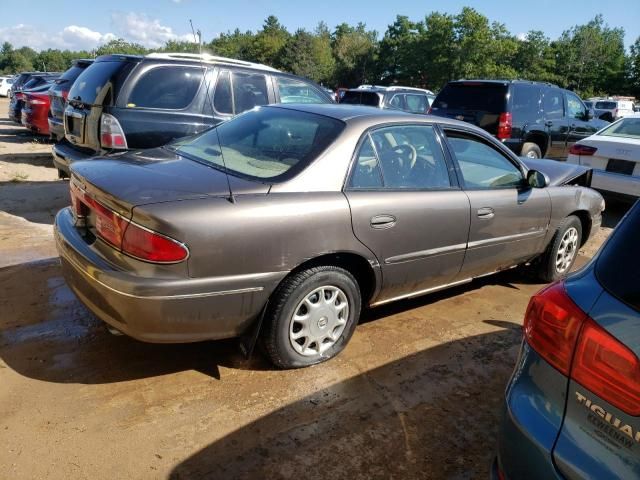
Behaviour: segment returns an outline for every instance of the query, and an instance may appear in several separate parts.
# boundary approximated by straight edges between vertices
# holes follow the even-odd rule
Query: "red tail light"
[[[584,324],[576,350],[571,376],[576,381],[596,395],[623,411],[634,416],[640,415],[640,363],[637,356],[633,352],[589,318]]]
[[[544,289],[531,298],[524,320],[524,335],[529,345],[549,363],[565,375],[569,375],[574,349],[579,332],[586,315],[566,294],[563,283],[555,283]]]
[[[432,112],[432,107],[429,107],[427,111],[427,114],[431,114]]]
[[[598,148],[576,143],[570,147],[569,152],[571,154],[583,156],[592,156],[597,150]]]
[[[88,195],[82,190],[76,186],[73,179],[70,184],[72,207],[77,218],[83,219],[93,213],[95,220],[95,228],[97,236],[125,254],[146,261],[154,263],[175,263],[185,260],[189,253],[185,245],[175,240],[146,228],[139,226],[106,207]]]
[[[525,316],[524,333],[527,343],[543,358],[562,373],[580,384],[594,394],[623,411],[634,416],[640,415],[640,360],[633,352],[590,318],[569,298],[564,288],[564,283],[560,282],[545,288],[531,299]]]
[[[117,119],[113,115],[103,113],[101,117],[100,136],[101,142],[101,146],[106,149],[128,149],[126,138],[123,130]]]
[[[507,139],[511,137],[512,129],[512,113],[505,112],[500,114],[499,119],[497,134],[497,138],[501,140]]]
[[[130,222],[125,231],[122,246],[122,251],[134,257],[152,262],[161,263],[172,263],[181,261],[187,258],[188,252],[185,246],[174,240],[147,229],[141,227]]]

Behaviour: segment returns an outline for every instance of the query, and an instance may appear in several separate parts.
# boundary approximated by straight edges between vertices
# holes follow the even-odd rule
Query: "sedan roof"
[[[402,122],[418,122],[435,123],[454,126],[461,126],[468,130],[472,130],[484,134],[485,131],[469,123],[443,117],[437,116],[417,114],[397,110],[387,109],[382,109],[375,107],[362,105],[342,104],[273,104],[266,108],[280,108],[294,110],[322,115],[349,123],[357,121],[374,124],[387,122],[391,123]]]

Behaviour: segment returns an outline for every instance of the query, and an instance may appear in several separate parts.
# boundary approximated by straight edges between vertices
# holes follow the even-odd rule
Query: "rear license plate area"
[[[71,140],[76,143],[83,143],[84,139],[83,137],[84,129],[84,114],[75,111],[71,112],[65,112],[65,126],[66,134],[69,138]]]
[[[636,164],[636,162],[628,161],[629,160],[610,159],[607,164],[606,171],[608,172],[621,174],[628,175],[632,175]]]

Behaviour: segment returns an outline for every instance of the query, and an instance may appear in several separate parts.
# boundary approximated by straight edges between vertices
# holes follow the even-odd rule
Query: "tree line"
[[[457,14],[433,12],[416,21],[400,14],[381,36],[361,22],[354,26],[343,22],[332,30],[323,21],[312,31],[299,29],[291,33],[273,16],[269,16],[258,31],[229,31],[200,46],[194,42],[168,41],[163,48],[155,51],[197,53],[201,47],[207,53],[265,64],[306,77],[329,87],[350,87],[365,83],[387,85],[395,84],[427,88],[437,91],[449,80],[464,78],[524,79],[554,83],[577,92],[584,97],[617,94],[640,96],[640,36],[627,52],[624,46],[624,29],[607,26],[600,14],[584,25],[576,25],[566,30],[557,39],[551,39],[541,31],[530,30],[524,37],[517,37],[501,23],[493,22],[473,8],[465,7]],[[35,70],[64,71],[74,58],[87,58],[110,53],[144,54],[150,51],[141,45],[118,39],[105,44],[92,51],[45,50],[37,52],[27,47],[15,49],[6,41],[0,49],[0,71],[10,73]]]

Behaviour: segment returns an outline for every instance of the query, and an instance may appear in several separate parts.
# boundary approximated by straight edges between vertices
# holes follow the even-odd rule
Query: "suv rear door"
[[[241,69],[224,66],[220,66],[217,72],[214,92],[209,96],[216,116],[215,123],[261,105],[265,105],[275,103],[275,96],[271,76],[261,71]]]
[[[565,111],[565,102],[563,93],[561,89],[553,87],[549,87],[544,90],[542,104],[544,123],[549,139],[549,148],[545,156],[553,158],[566,158],[568,151],[566,144],[569,132],[569,123]]]
[[[210,122],[203,109],[205,98],[204,78],[207,69],[199,66],[187,64],[144,62],[130,76],[117,99],[115,108],[108,108],[106,112],[115,116],[124,130],[129,148],[149,148],[163,145],[175,139],[200,132],[210,126]]]
[[[569,126],[569,131],[567,141],[567,148],[569,148],[575,143],[593,134],[598,130],[599,122],[589,120],[587,114],[588,110],[579,97],[571,92],[565,91],[567,114]]]

